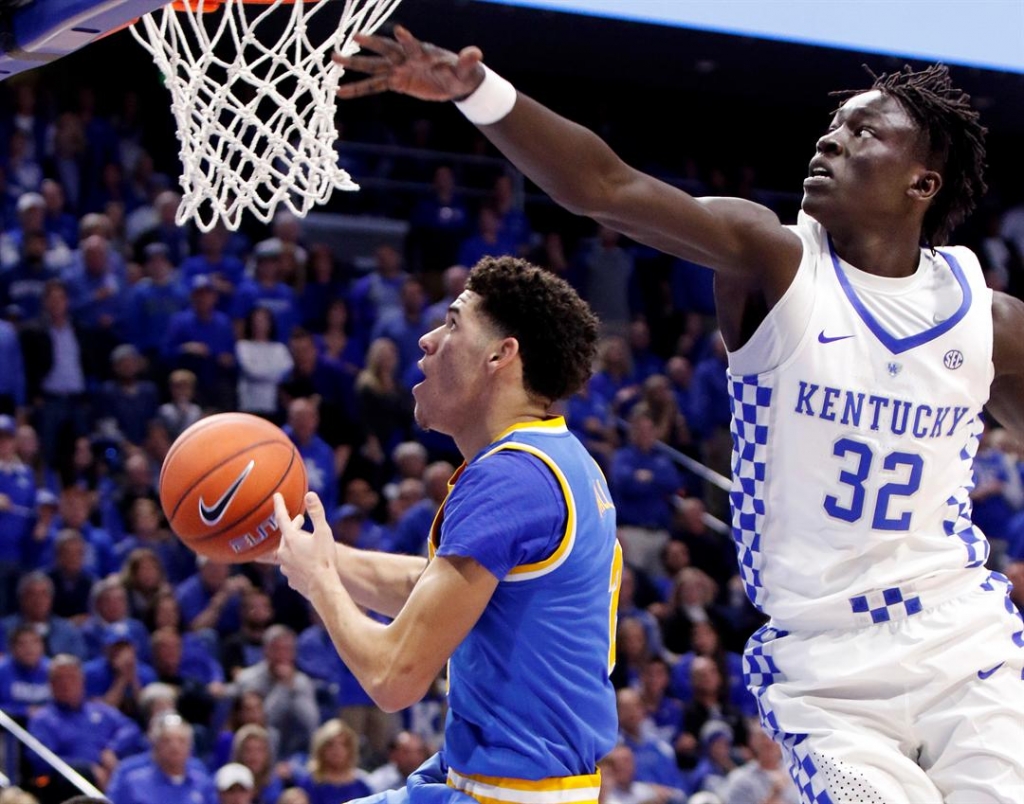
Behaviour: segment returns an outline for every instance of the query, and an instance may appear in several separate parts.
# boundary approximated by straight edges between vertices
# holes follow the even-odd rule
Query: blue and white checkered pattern
[[[850,598],[851,609],[862,623],[878,623],[901,619],[919,613],[922,609],[922,604],[918,595],[906,597],[898,586]]]
[[[971,520],[972,504],[969,495],[974,486],[974,481],[970,481],[955,492],[947,501],[951,513],[943,522],[946,535],[958,537],[964,544],[967,554],[966,567],[978,567],[984,565],[989,555],[989,545],[983,533],[973,525]],[[960,453],[960,459],[969,469],[978,450],[982,433],[984,428],[980,415],[970,420],[964,427],[968,437],[967,442]]]
[[[732,470],[733,480],[730,496],[732,511],[732,531],[736,544],[740,574],[748,597],[758,609],[762,608],[764,593],[761,575],[763,563],[760,540],[765,511],[764,487],[767,453],[769,412],[773,388],[761,383],[757,374],[737,377],[730,374],[729,378],[733,456]]]
[[[789,769],[790,775],[800,792],[802,804],[834,804],[826,789],[826,781],[823,775],[819,770],[810,754],[803,745],[806,735],[783,737],[782,744],[790,763]]]
[[[1004,604],[1007,612],[1013,615],[1021,622],[1022,628],[1013,634],[1013,640],[1016,647],[1024,649],[1024,618],[1010,597],[1010,583],[1008,578],[1000,573],[992,572],[981,585],[982,590],[993,592],[1001,592],[1004,596]],[[1021,677],[1024,678],[1024,672]]]

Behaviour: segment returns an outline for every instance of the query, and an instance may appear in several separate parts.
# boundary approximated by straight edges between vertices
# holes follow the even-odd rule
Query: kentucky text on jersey
[[[876,431],[883,430],[899,436],[909,432],[915,439],[952,437],[969,412],[969,407],[921,404],[866,392],[820,385],[800,380],[795,409],[796,413],[866,430]]]

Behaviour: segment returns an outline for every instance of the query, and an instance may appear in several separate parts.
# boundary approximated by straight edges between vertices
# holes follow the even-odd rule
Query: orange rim
[[[174,10],[179,11],[183,11],[187,10],[208,12],[215,11],[223,5],[226,0],[175,0],[171,5]],[[241,0],[242,3],[248,5],[271,5],[278,0]],[[290,5],[294,4],[296,0],[281,0],[282,4],[286,5]],[[319,2],[319,0],[305,0],[306,3],[312,3]]]

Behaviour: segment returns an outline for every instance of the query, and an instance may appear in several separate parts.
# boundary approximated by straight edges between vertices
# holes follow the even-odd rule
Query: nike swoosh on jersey
[[[822,330],[818,336],[819,343],[826,344],[854,337],[852,334],[848,335],[829,337],[825,335],[824,330]]]
[[[201,495],[199,502],[199,509],[200,517],[205,524],[209,526],[217,524],[223,517],[242,484],[251,472],[255,465],[255,461],[251,459],[248,464],[220,498],[211,506],[206,505]]]
[[[1005,661],[1004,661],[987,670],[979,670],[977,673],[978,678],[982,680],[986,680],[991,676],[1005,664]]]

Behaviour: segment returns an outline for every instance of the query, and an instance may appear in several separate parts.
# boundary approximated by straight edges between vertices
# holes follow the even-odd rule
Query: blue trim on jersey
[[[960,307],[951,317],[931,328],[915,335],[899,338],[887,332],[861,301],[841,266],[830,236],[828,236],[828,245],[831,258],[838,280],[849,301],[863,321],[883,345],[893,354],[898,354],[929,342],[946,333],[964,318],[970,308],[973,295],[969,284],[957,260],[953,256],[940,251],[939,254],[945,259],[961,289],[963,297]]]

